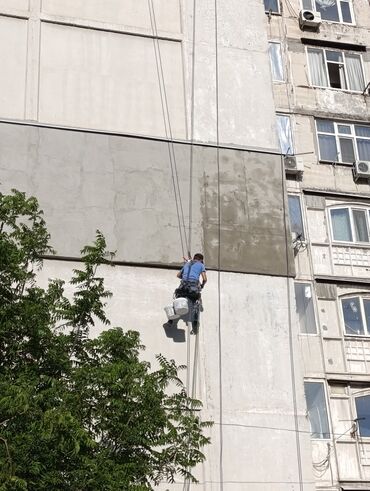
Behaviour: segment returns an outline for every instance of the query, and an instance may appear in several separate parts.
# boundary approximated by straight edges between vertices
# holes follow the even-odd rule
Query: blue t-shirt
[[[200,278],[201,273],[206,271],[204,264],[200,261],[197,261],[193,262],[187,262],[183,267],[181,271],[182,273],[182,280],[189,281],[199,281],[199,276]],[[190,269],[190,274],[189,272]]]

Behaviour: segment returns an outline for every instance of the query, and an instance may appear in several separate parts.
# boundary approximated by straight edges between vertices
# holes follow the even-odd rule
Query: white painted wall
[[[275,277],[221,273],[221,344],[219,340],[219,327],[217,285],[217,273],[209,271],[209,282],[203,293],[204,311],[201,315],[201,324],[199,334],[199,359],[193,364],[195,336],[188,336],[185,324],[180,320],[177,333],[178,343],[166,336],[163,324],[166,320],[163,307],[171,302],[172,294],[178,283],[175,271],[156,269],[118,266],[100,268],[106,280],[106,285],[114,294],[107,308],[112,325],[121,325],[125,329],[138,330],[147,349],[142,356],[153,363],[155,353],[161,353],[180,364],[187,363],[187,339],[191,344],[190,381],[197,366],[196,395],[204,402],[203,419],[213,419],[215,424],[211,431],[212,445],[206,450],[207,460],[196,473],[202,484],[193,488],[205,491],[219,491],[220,415],[222,418],[224,491],[254,490],[273,491],[300,490],[299,484],[290,358],[287,298],[287,285],[292,292],[291,280]],[[294,330],[293,341],[295,357],[296,385],[300,434],[300,450],[302,454],[304,490],[313,490],[310,463],[310,439],[303,394],[303,381],[299,365],[297,334]],[[45,285],[48,278],[62,277],[67,279],[78,264],[59,261],[47,261],[39,278],[40,284]],[[173,486],[166,485],[163,489],[181,489],[181,483]],[[220,379],[222,384],[222,413],[220,414]],[[96,335],[102,329],[98,326],[91,334]]]

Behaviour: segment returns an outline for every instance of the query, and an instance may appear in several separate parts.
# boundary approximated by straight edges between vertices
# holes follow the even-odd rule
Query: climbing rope
[[[156,66],[159,85],[161,104],[164,123],[164,128],[168,146],[169,159],[171,171],[173,188],[174,192],[178,225],[183,256],[190,255],[190,249],[185,222],[181,193],[179,182],[176,154],[173,139],[173,135],[170,117],[168,101],[161,52],[156,17],[153,0],[148,0],[148,5],[152,32]]]

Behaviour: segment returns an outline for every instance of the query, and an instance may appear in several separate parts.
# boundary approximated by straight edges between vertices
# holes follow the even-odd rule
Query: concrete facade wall
[[[4,68],[0,82],[0,178],[2,192],[15,187],[37,196],[44,211],[55,249],[66,261],[48,261],[39,281],[45,284],[47,277],[68,277],[80,248],[93,239],[96,227],[106,235],[110,250],[117,250],[117,261],[137,264],[103,271],[114,296],[109,308],[112,323],[139,330],[147,350],[145,357],[152,360],[159,351],[181,363],[187,362],[187,346],[194,357],[196,341],[199,345],[199,358],[190,362],[190,371],[197,367],[197,396],[205,402],[204,417],[216,420],[205,465],[197,471],[202,491],[228,491],[312,491],[314,487],[310,459],[309,430],[305,411],[299,342],[291,278],[294,272],[286,215],[284,174],[275,127],[275,112],[268,55],[266,18],[261,0],[201,0],[153,0],[157,33],[146,0],[112,0],[0,0],[0,57]],[[178,264],[182,257],[172,171],[178,176],[186,227],[191,220],[192,252],[203,250],[208,268],[220,268],[220,276],[211,271],[205,297],[199,337],[190,337],[182,325],[173,333],[163,330],[163,307],[169,302],[177,282],[173,271],[164,268]],[[182,489],[182,482],[162,489]],[[220,278],[220,292],[215,288]],[[154,262],[159,268],[147,267]]]
[[[370,10],[367,0],[350,1],[354,14],[353,25],[323,21],[317,30],[300,29],[298,18],[302,5],[299,0],[280,2],[281,15],[266,15],[265,24],[269,40],[281,43],[284,69],[284,81],[273,83],[274,98],[277,111],[289,115],[291,119],[295,155],[303,162],[304,170],[301,176],[288,176],[287,185],[288,193],[301,198],[302,215],[304,230],[304,242],[296,244],[295,253],[296,281],[312,285],[314,310],[317,332],[311,334],[299,333],[299,352],[306,380],[321,383],[325,393],[325,406],[328,410],[330,437],[312,438],[312,466],[318,490],[333,491],[359,489],[366,490],[370,487],[368,438],[361,435],[355,421],[357,417],[355,399],[370,393],[370,369],[368,359],[369,335],[350,335],[346,332],[341,303],[343,297],[357,296],[369,300],[369,242],[356,243],[335,241],[331,230],[330,206],[350,206],[370,210],[370,190],[368,180],[353,181],[352,163],[321,163],[315,125],[315,117],[350,123],[369,124],[370,101],[369,94],[340,89],[312,87],[306,48],[310,41],[327,48],[359,53],[362,57],[365,86],[370,80],[369,34],[370,22]]]
[[[200,2],[193,13],[193,3],[188,1],[127,1],[124,8],[118,0],[82,2],[39,1],[17,2],[3,0],[0,5],[0,22],[4,25],[0,40],[8,61],[0,87],[5,101],[17,100],[17,104],[5,103],[0,106],[0,118],[36,120],[43,123],[144,135],[185,139],[192,136],[198,141],[215,142],[273,149],[277,147],[267,50],[267,39],[264,29],[264,13],[259,0],[247,2],[220,0],[216,10],[213,2]],[[195,56],[193,59],[193,19],[195,19]],[[219,107],[219,119],[216,114],[216,99]],[[235,22],[234,10],[238,11],[238,22]],[[217,51],[215,32],[217,18]],[[152,41],[157,33],[160,41]]]
[[[92,240],[96,228],[100,229],[107,237],[111,250],[117,250],[117,261],[166,264],[178,264],[181,257],[181,244],[179,240],[179,225],[167,142],[137,139],[116,136],[0,123],[2,146],[0,161],[0,180],[9,187],[24,189],[39,197],[41,205],[45,210],[55,247],[61,256],[77,257],[82,246]],[[193,172],[190,190],[190,145],[174,144],[178,178],[187,229],[189,221],[189,198],[192,197],[191,233],[194,241],[191,247],[205,251],[208,267],[218,267],[219,224],[221,228],[221,268],[225,270],[282,275],[292,274],[292,255],[286,244],[285,223],[285,210],[280,156],[247,151],[220,149],[220,177],[217,166],[216,149],[212,147],[193,147]],[[219,217],[218,199],[221,194]]]
[[[112,325],[121,325],[125,328],[139,330],[143,343],[148,347],[142,356],[155,364],[155,354],[161,353],[181,364],[187,364],[187,342],[191,343],[190,351],[189,376],[192,385],[195,376],[196,394],[204,403],[202,418],[216,422],[211,430],[212,445],[206,448],[207,461],[195,473],[201,484],[190,487],[204,491],[220,490],[220,445],[223,450],[223,487],[225,491],[242,490],[284,491],[313,490],[313,482],[310,467],[308,422],[306,418],[301,379],[296,358],[296,378],[292,380],[289,322],[290,313],[287,307],[287,294],[293,302],[291,279],[267,276],[220,273],[221,290],[220,319],[218,313],[217,272],[209,272],[209,282],[203,293],[204,311],[201,315],[201,324],[198,338],[189,335],[186,324],[181,320],[175,329],[162,328],[165,318],[163,306],[171,302],[172,291],[178,284],[174,271],[147,268],[118,266],[101,268],[99,273],[105,277],[106,285],[113,293],[107,309]],[[47,261],[40,277],[40,283],[45,286],[48,278],[69,278],[72,267],[79,267],[78,263],[59,261]],[[299,449],[301,453],[303,489],[300,487],[294,414],[292,381],[294,380],[298,403]],[[181,490],[183,485],[180,481],[172,486],[163,484],[162,489]],[[222,417],[223,427],[220,435],[220,396],[223,404]],[[297,336],[293,335],[294,352],[298,354]],[[198,355],[194,362],[195,342],[198,342]],[[92,335],[97,335],[102,327],[97,325]],[[222,367],[220,379],[220,360]]]

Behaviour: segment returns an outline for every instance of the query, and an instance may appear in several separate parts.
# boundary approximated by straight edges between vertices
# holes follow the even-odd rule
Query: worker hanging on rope
[[[181,270],[177,273],[177,277],[181,279],[181,282],[174,295],[176,298],[183,297],[187,298],[190,302],[191,306],[191,313],[192,329],[191,333],[196,333],[199,325],[199,312],[201,308],[201,291],[204,287],[207,281],[206,270],[204,264],[204,256],[200,253],[196,253],[191,261],[189,258],[185,263]]]

